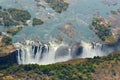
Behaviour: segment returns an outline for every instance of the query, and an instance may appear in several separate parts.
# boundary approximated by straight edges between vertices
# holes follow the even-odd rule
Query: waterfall
[[[102,45],[97,43],[91,43],[83,42],[82,40],[82,45],[84,46],[83,51],[84,54],[81,55],[81,58],[93,58],[95,56],[105,56],[106,54],[106,53],[102,51],[101,46],[102,48]]]
[[[96,56],[105,56],[107,55],[107,51],[102,50],[102,44],[96,43],[91,43],[82,41],[80,42],[76,42],[69,44],[62,43],[58,43],[54,41],[51,41],[47,43],[43,43],[39,41],[35,41],[27,40],[23,42],[18,42],[14,44],[15,46],[18,51],[18,63],[21,64],[38,64],[42,65],[51,64],[53,63],[67,61],[72,59],[81,58],[92,58]],[[104,48],[105,49],[106,45]]]

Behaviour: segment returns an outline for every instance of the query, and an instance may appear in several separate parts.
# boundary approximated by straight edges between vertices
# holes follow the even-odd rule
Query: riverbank
[[[0,79],[3,80],[8,80],[13,79],[20,80],[27,79],[31,80],[36,79],[59,80],[63,79],[66,80],[70,79],[71,80],[76,79],[87,80],[91,80],[95,79],[97,80],[101,80],[101,76],[103,80],[104,79],[108,80],[113,79],[118,79],[120,78],[119,75],[120,75],[119,72],[120,68],[117,66],[120,66],[120,52],[115,52],[105,57],[94,57],[93,59],[91,58],[81,59],[73,60],[66,62],[65,62],[54,64],[42,66],[36,64],[22,65],[17,65],[9,66],[2,68],[1,67],[3,66],[0,66]]]

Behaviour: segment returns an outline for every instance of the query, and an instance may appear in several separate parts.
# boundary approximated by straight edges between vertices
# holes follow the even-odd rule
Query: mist
[[[35,41],[27,40],[23,42],[18,42],[14,44],[18,52],[18,57],[17,55],[18,63],[19,64],[35,64],[44,65],[51,64],[59,62],[63,62],[74,59],[83,58],[92,58],[96,56],[106,56],[111,53],[116,51],[120,50],[119,45],[120,47],[120,41],[119,39],[116,43],[112,44],[102,44],[93,42],[93,43],[83,41],[71,43],[72,44],[67,44],[63,42],[59,43],[60,42],[51,41],[47,43],[43,43],[39,41]]]

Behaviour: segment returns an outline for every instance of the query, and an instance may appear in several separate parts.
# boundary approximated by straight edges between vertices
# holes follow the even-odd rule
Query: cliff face
[[[0,63],[1,65],[6,64],[11,65],[16,63],[17,65],[17,51],[15,51],[13,52],[8,54],[8,55],[0,57]]]
[[[18,51],[14,50],[14,51],[7,54],[3,56],[0,56],[0,65],[1,65],[8,64],[6,65],[18,64],[17,61]],[[101,48],[102,51],[107,51],[108,54],[112,52],[119,51],[120,50],[119,45],[120,47],[120,38],[116,43],[110,44],[103,44]],[[75,58],[73,57],[80,54],[73,54],[76,53],[80,52],[79,50],[83,51],[82,50],[82,47],[77,48],[75,47],[72,54],[73,58]],[[60,57],[60,55],[64,55],[65,51],[62,50],[62,48],[59,48],[58,51],[59,52],[61,53],[59,54],[55,53],[58,54],[56,56]],[[66,48],[65,50],[67,50]],[[61,51],[59,51],[59,50],[60,50]],[[81,52],[81,53],[82,53],[83,52]]]
[[[20,65],[8,66],[7,69],[1,69],[0,72],[0,80],[102,80],[119,80],[120,78],[120,60],[120,52],[116,52],[104,57],[98,57],[83,59],[72,60],[67,62],[54,64],[42,66],[35,64],[24,65]]]

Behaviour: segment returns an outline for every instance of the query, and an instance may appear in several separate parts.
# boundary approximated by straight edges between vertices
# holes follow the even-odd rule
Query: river
[[[61,35],[64,36],[65,39],[64,39],[65,42],[68,42],[71,41],[71,40],[74,41],[75,40],[75,41],[85,40],[85,41],[96,41],[97,43],[98,39],[97,36],[94,34],[94,32],[89,29],[89,24],[91,24],[92,19],[96,13],[99,13],[102,16],[106,18],[109,18],[110,15],[110,12],[111,10],[115,10],[117,9],[120,8],[120,0],[111,0],[111,1],[108,0],[93,0],[91,1],[91,0],[70,0],[69,7],[68,8],[67,11],[62,12],[61,14],[57,13],[53,10],[47,4],[42,4],[42,2],[43,0],[41,0],[41,4],[47,7],[44,9],[43,8],[39,8],[35,5],[38,4],[34,0],[0,0],[0,5],[2,5],[4,8],[14,7],[15,8],[25,9],[25,10],[28,10],[32,16],[32,17],[38,17],[44,20],[44,24],[39,26],[35,26],[35,27],[31,26],[30,24],[29,26],[26,26],[20,32],[19,31],[18,34],[13,37],[13,42],[17,42],[22,40],[26,40],[26,39],[40,39],[41,41],[43,41],[43,42],[48,42],[49,40],[55,39],[58,35]],[[64,33],[57,28],[61,27],[61,26],[65,25],[66,23],[71,23],[75,27],[75,35],[72,38],[69,37]],[[49,15],[51,18],[47,20],[45,19],[46,18],[46,16],[48,17]],[[103,3],[103,1],[106,1],[106,2],[108,1],[108,2],[110,2],[110,4],[107,4],[105,2]],[[0,28],[1,30],[4,30],[3,26],[0,26]],[[113,2],[117,4],[115,5],[114,4],[112,5]],[[114,1],[111,3],[111,1]]]

